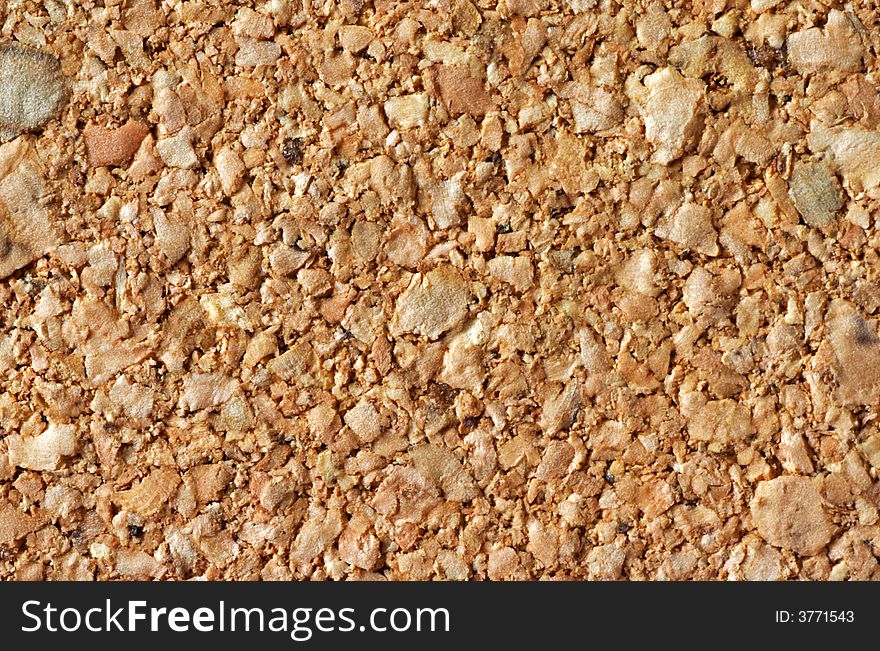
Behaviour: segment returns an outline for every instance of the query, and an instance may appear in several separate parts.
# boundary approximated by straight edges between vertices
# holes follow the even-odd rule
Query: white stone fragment
[[[237,152],[233,149],[227,146],[222,148],[216,156],[214,160],[215,167],[219,176],[224,192],[227,196],[231,196],[239,189],[242,175],[246,169],[244,164]]]
[[[859,72],[863,66],[864,51],[860,35],[846,14],[833,8],[829,13],[824,29],[815,27],[793,33],[788,37],[787,44],[788,59],[800,74],[805,74],[833,70],[848,72]]]
[[[53,470],[57,469],[63,457],[73,455],[76,451],[77,445],[76,426],[68,424],[50,424],[45,431],[34,437],[25,437],[16,433],[7,437],[8,452],[9,460],[12,465],[36,471]]]
[[[693,203],[685,203],[670,217],[660,222],[655,232],[659,237],[670,240],[684,247],[705,255],[714,256],[718,254],[719,250],[717,243],[717,232],[713,224],[711,210],[704,206]]]
[[[236,65],[246,68],[251,68],[263,65],[275,65],[281,55],[281,48],[277,43],[270,41],[260,41],[252,39],[241,39],[239,42],[239,49],[236,54],[235,61]]]
[[[393,97],[384,102],[384,110],[392,126],[397,129],[410,129],[419,127],[424,125],[428,114],[429,99],[426,93],[415,94]]]
[[[176,135],[158,140],[156,146],[160,156],[167,166],[188,169],[194,169],[198,164],[198,158],[192,144],[193,133],[191,127],[187,126],[180,130]]]
[[[831,540],[834,530],[832,523],[822,504],[822,498],[814,478],[799,476],[782,476],[771,480],[760,482],[750,503],[751,515],[759,534],[771,545],[791,550],[803,556],[811,556],[820,552]]]
[[[705,86],[700,80],[684,78],[675,68],[666,67],[646,76],[644,80],[647,95],[641,109],[646,131],[646,137],[656,147],[654,158],[658,163],[665,164],[679,157],[684,153],[686,145],[698,134],[700,124],[698,108],[704,96]]]
[[[461,322],[467,313],[468,293],[468,284],[456,269],[449,266],[441,266],[425,274],[415,274],[410,284],[398,298],[392,325],[394,333],[406,333],[418,334],[434,339]]]

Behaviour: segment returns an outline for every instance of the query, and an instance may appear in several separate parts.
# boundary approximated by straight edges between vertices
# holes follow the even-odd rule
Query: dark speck
[[[452,404],[458,392],[450,386],[444,383],[432,383],[429,387],[427,395],[433,402],[445,408]]]
[[[83,542],[84,536],[83,532],[81,528],[78,528],[71,532],[70,536],[70,540],[71,544],[75,546],[79,546]]]
[[[282,148],[282,154],[284,158],[289,164],[296,165],[302,165],[304,158],[304,154],[303,149],[304,143],[302,138],[289,138],[284,141]]]
[[[47,284],[46,281],[40,278],[32,276],[29,274],[24,277],[24,286],[27,293],[32,299],[43,290]]]
[[[875,333],[871,332],[871,331],[866,323],[861,317],[857,316],[853,317],[854,333],[855,342],[860,346],[876,346],[878,343],[878,339]]]
[[[751,62],[755,65],[771,70],[775,69],[783,63],[784,57],[782,51],[767,45],[757,46],[750,46],[746,49],[746,53]]]
[[[138,525],[129,525],[128,529],[129,533],[132,537],[139,538],[144,535],[144,528]]]

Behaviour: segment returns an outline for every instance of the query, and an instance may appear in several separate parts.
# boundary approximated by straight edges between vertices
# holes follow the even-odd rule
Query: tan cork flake
[[[880,336],[880,87],[880,13],[873,2],[797,2],[782,0],[443,0],[436,2],[137,0],[91,3],[24,0],[0,5],[0,578],[36,579],[537,579],[666,580],[868,579],[880,577]]]

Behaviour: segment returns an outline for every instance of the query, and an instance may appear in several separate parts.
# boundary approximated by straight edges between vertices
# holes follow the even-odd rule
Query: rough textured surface
[[[0,279],[5,278],[51,250],[58,242],[49,211],[44,203],[47,193],[41,164],[27,141],[17,140],[0,146]]]
[[[434,269],[425,275],[415,274],[409,285],[400,295],[397,300],[392,326],[396,333],[412,333],[422,335],[433,340],[462,321],[468,311],[468,284],[464,281],[459,272],[447,266],[442,266]]]
[[[752,517],[759,534],[772,545],[806,556],[812,556],[822,551],[831,540],[834,530],[830,519],[824,509],[822,496],[813,478],[789,476],[760,482],[750,505]]]
[[[144,123],[130,119],[126,124],[115,128],[109,128],[91,124],[86,126],[83,132],[83,136],[90,164],[95,167],[108,166],[122,166],[130,163],[144,139],[149,134],[150,130]]]
[[[808,225],[816,227],[826,226],[833,221],[844,204],[843,196],[837,181],[824,163],[797,162],[794,167],[789,183],[789,190],[793,203]]]
[[[60,63],[56,57],[45,52],[19,44],[13,43],[0,46],[0,133],[4,139],[22,132],[38,129],[57,116],[67,102],[68,96],[67,83],[60,70]]]
[[[880,88],[880,17],[875,2],[756,0],[444,0],[428,3],[346,0],[116,0],[94,3],[20,0],[0,5],[0,579],[658,579],[811,580],[880,578],[880,337]]]

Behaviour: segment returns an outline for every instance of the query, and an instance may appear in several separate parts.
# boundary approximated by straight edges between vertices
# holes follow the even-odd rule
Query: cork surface
[[[423,3],[376,0],[107,0],[103,2],[21,1],[0,3],[0,577],[19,579],[857,579],[876,578],[880,541],[880,381],[878,200],[880,196],[880,16],[873,2],[754,0],[440,0]]]

